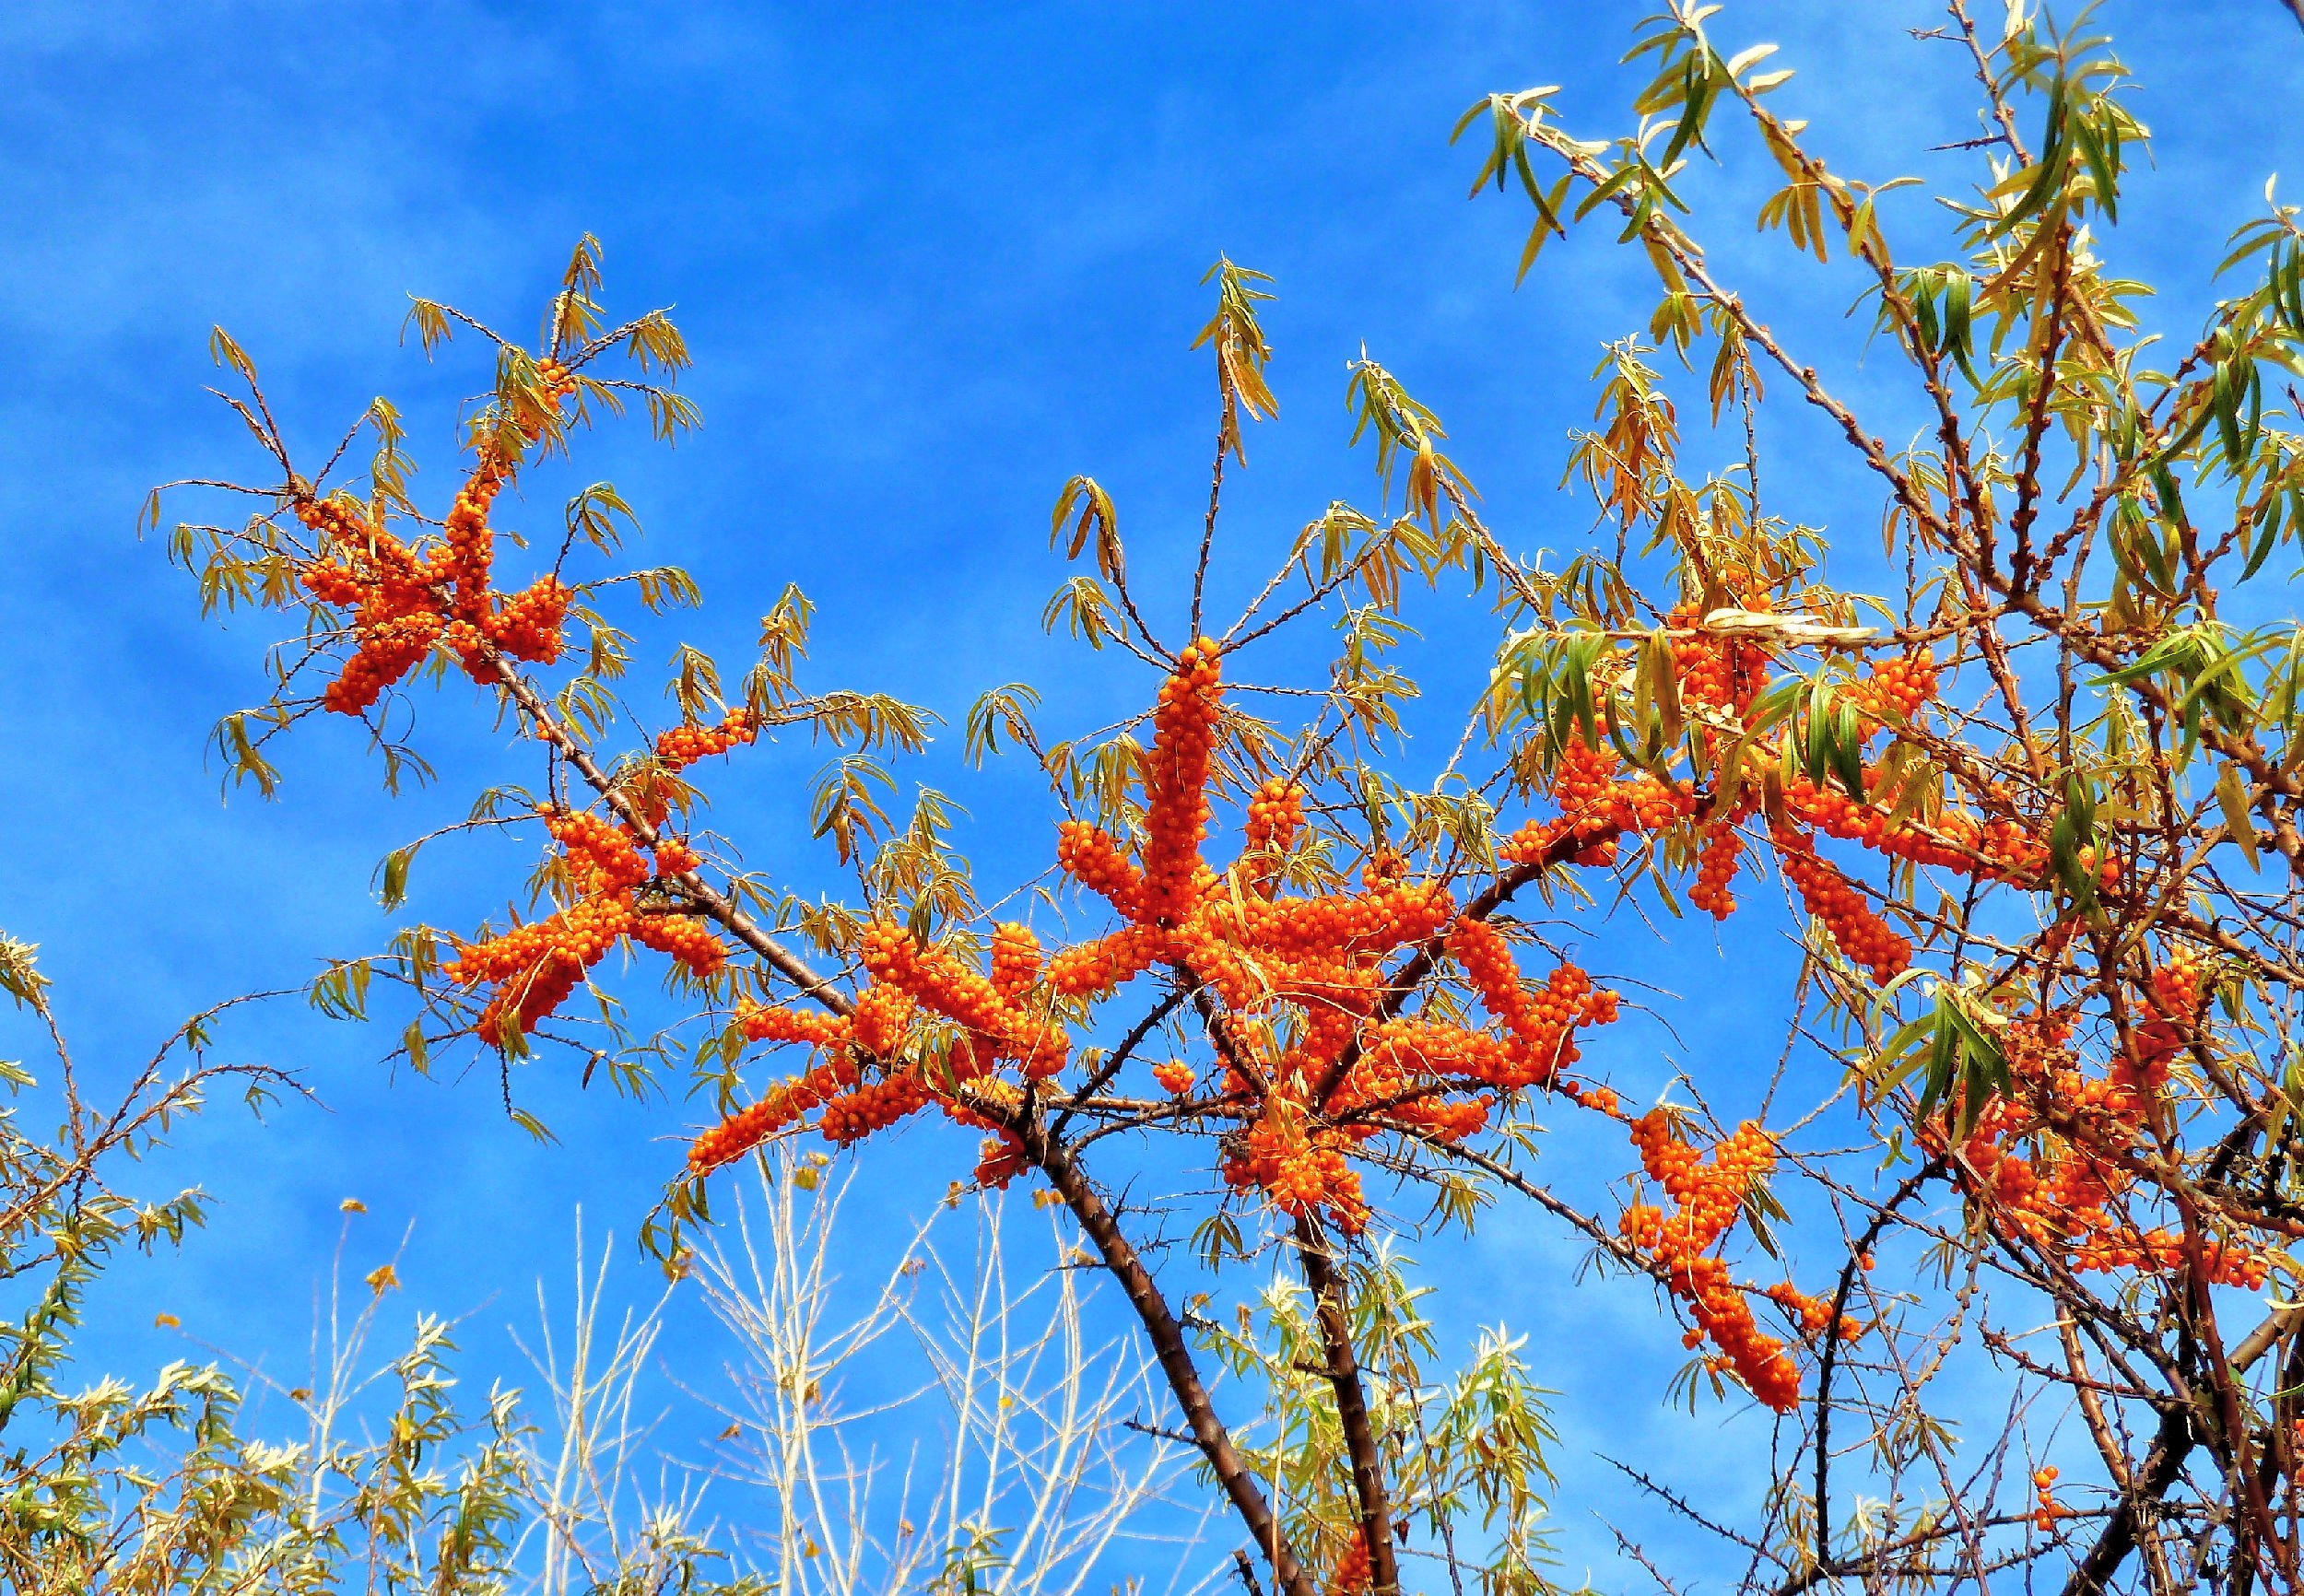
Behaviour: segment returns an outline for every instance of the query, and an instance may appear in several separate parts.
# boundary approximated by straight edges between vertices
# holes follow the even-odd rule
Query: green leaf
[[[2228,837],[2241,850],[2252,870],[2259,866],[2260,861],[2257,840],[2252,826],[2244,776],[2237,765],[2228,762],[2221,768],[2215,789]]]

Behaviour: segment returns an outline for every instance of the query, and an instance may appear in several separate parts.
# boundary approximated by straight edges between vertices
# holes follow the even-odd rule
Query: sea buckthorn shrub
[[[1240,1570],[1287,1593],[1399,1590],[1418,1557],[1500,1591],[1541,1589],[1530,1526],[1546,1432],[1518,1352],[1475,1354],[1487,1393],[1440,1403],[1401,1240],[1525,1202],[1641,1288],[1689,1356],[1668,1390],[1769,1427],[1774,1470],[1741,1506],[1693,1502],[1656,1469],[1631,1481],[1782,1590],[2069,1577],[2072,1589],[2296,1586],[2304,1322],[2292,1316],[2300,1086],[2290,1033],[2304,919],[2304,637],[2249,586],[2304,537],[2304,451],[2282,378],[2304,361],[2304,227],[2276,200],[2239,232],[2204,334],[2160,355],[2113,265],[2119,191],[2145,136],[2106,40],[2015,6],[1985,30],[1959,0],[1928,40],[1972,67],[1985,130],[1941,235],[1824,159],[1810,124],[1778,115],[1767,46],[1723,53],[1716,8],[1671,4],[1640,27],[1641,131],[1612,143],[1569,133],[1554,89],[1490,96],[1457,129],[1486,152],[1477,177],[1534,205],[1522,272],[1584,216],[1618,216],[1661,293],[1642,333],[1606,344],[1594,420],[1568,458],[1601,518],[1556,564],[1495,532],[1436,415],[1363,352],[1344,397],[1377,474],[1373,510],[1337,500],[1241,583],[1250,602],[1223,619],[1241,542],[1220,510],[1251,422],[1274,418],[1264,277],[1223,259],[1212,270],[1218,450],[1201,553],[1172,584],[1132,574],[1113,499],[1087,476],[1060,488],[1051,542],[1077,562],[1044,617],[1133,676],[1142,711],[1116,727],[1044,737],[1028,686],[994,687],[961,714],[969,758],[1009,751],[1046,776],[1043,870],[985,908],[937,794],[898,821],[886,757],[922,750],[935,717],[883,696],[800,687],[812,607],[787,590],[739,687],[684,648],[670,726],[631,726],[617,691],[631,640],[608,616],[621,500],[587,489],[550,569],[506,574],[491,522],[505,492],[629,394],[669,433],[693,418],[668,383],[687,355],[661,312],[607,328],[594,248],[580,249],[532,351],[421,303],[422,334],[495,340],[497,387],[471,425],[464,485],[438,522],[413,504],[398,413],[371,411],[379,451],[356,484],[301,476],[276,427],[257,426],[278,473],[252,523],[178,533],[211,594],[299,614],[270,700],[218,733],[235,777],[272,785],[271,741],[311,715],[361,721],[396,772],[419,673],[477,681],[543,773],[534,796],[492,800],[473,828],[531,822],[549,840],[526,917],[462,935],[413,929],[377,970],[413,992],[412,1056],[460,1046],[523,1065],[569,1052],[629,1084],[685,1063],[700,1106],[650,1237],[676,1268],[724,1168],[790,1137],[859,1147],[901,1133],[951,1159],[954,1180],[1044,1190],[1123,1289],[1243,1544]],[[1700,245],[1684,191],[1734,128],[1786,180],[1759,217],[1852,283],[1876,351],[1931,422],[1899,448],[1788,344]],[[746,746],[803,733],[836,749],[811,797],[815,835],[853,886],[814,901],[776,886],[700,822],[708,788],[746,781]],[[1882,508],[1883,560],[1802,522],[1812,484],[1762,464],[1769,407],[1821,417]],[[1717,946],[1743,1000],[1781,1000],[1781,1058],[1749,1057],[1706,992],[1666,1004],[1634,975],[1652,937]],[[1460,721],[1408,675],[1410,613],[1455,601],[1494,607],[1502,636]],[[608,954],[655,955],[685,1021],[641,1037],[607,985]],[[1265,639],[1322,621],[1340,639],[1323,671],[1271,681]],[[1228,1424],[1208,1359],[1255,1378],[1272,1435]],[[1605,1149],[1616,1181],[1580,1189],[1536,1156],[1567,1137]],[[1205,1179],[1165,1205],[1136,1192],[1135,1148]],[[645,604],[691,596],[676,572],[629,572]],[[1989,1425],[1962,1404],[1997,1380]],[[1510,1503],[1466,1482],[1518,1479]]]

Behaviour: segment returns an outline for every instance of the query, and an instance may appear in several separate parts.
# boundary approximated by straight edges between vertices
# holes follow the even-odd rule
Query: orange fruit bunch
[[[1775,1167],[1775,1146],[1757,1123],[1747,1121],[1715,1146],[1710,1161],[1675,1135],[1669,1116],[1655,1109],[1630,1123],[1630,1132],[1647,1174],[1661,1185],[1675,1205],[1669,1214],[1651,1204],[1628,1205],[1619,1224],[1627,1239],[1664,1265],[1668,1289],[1688,1304],[1695,1324],[1685,1340],[1691,1348],[1709,1339],[1718,1350],[1712,1367],[1732,1371],[1760,1402],[1780,1413],[1793,1411],[1800,1397],[1800,1377],[1781,1341],[1759,1330],[1743,1293],[1734,1283],[1727,1263],[1710,1250],[1734,1224],[1748,1188]]]
[[[506,1042],[505,1026],[524,1036],[558,1009],[584,978],[624,937],[667,954],[700,978],[714,974],[725,964],[726,947],[700,921],[681,914],[641,911],[634,891],[650,878],[651,870],[629,830],[585,812],[545,811],[547,827],[562,851],[575,900],[543,920],[513,927],[503,933],[463,945],[442,972],[460,987],[494,986],[473,1026],[474,1033],[500,1049]]]
[[[921,1079],[907,1074],[898,1074],[861,1086],[825,1104],[817,1119],[821,1135],[836,1144],[845,1145],[862,1139],[928,1106],[934,1097]]]
[[[2188,955],[2181,953],[2149,973],[2145,1008],[2158,1015],[2131,1028],[2132,1053],[2115,1060],[2101,1078],[2084,1075],[2067,1044],[2071,1027],[2061,1019],[2017,1018],[2002,1034],[2016,1091],[1985,1104],[1955,1167],[1969,1173],[1969,1190],[2005,1232],[2054,1250],[2076,1272],[2139,1271],[2161,1274],[2196,1267],[2207,1282],[2261,1290],[2270,1273],[2265,1252],[2235,1241],[2204,1237],[2195,1254],[2178,1229],[2145,1228],[2129,1215],[2140,1175],[2128,1152],[2148,1131],[2155,1102],[2166,1086],[2169,1061],[2185,1045],[2201,1000],[2198,968]],[[2040,1139],[2041,1155],[2032,1159],[2010,1151],[2006,1144],[2029,1136]]]
[[[1047,982],[1054,992],[1069,996],[1105,996],[1150,967],[1163,949],[1163,939],[1158,934],[1132,925],[1111,934],[1057,953],[1047,961]]]
[[[980,1158],[973,1173],[977,1183],[987,1191],[1002,1191],[1030,1165],[1023,1144],[1013,1133],[1002,1130],[982,1144]]]
[[[1716,636],[1699,632],[1672,639],[1680,698],[1685,705],[1727,710],[1740,715],[1765,687],[1767,668],[1771,656],[1766,645],[1751,638]],[[1702,606],[1688,603],[1676,607],[1666,617],[1666,626],[1676,630],[1697,627],[1702,618]],[[1763,613],[1771,607],[1766,595],[1744,602],[1741,607]]]
[[[700,918],[683,912],[637,913],[629,933],[636,943],[671,957],[699,980],[718,973],[725,965],[728,948]]]
[[[1176,924],[1191,908],[1209,820],[1208,779],[1220,710],[1220,651],[1215,643],[1203,638],[1186,645],[1160,689],[1154,713],[1155,742],[1146,776],[1146,796],[1141,919],[1157,923]]]
[[[1143,919],[1144,877],[1113,838],[1100,828],[1086,822],[1067,820],[1058,827],[1057,862],[1065,874],[1105,899],[1131,921]]]
[[[2032,1478],[2036,1493],[2037,1507],[2032,1519],[2035,1528],[2043,1532],[2052,1531],[2058,1520],[2069,1513],[2054,1500],[2053,1488],[2060,1471],[2053,1466],[2045,1466],[2035,1472]]]
[[[1724,921],[1737,907],[1731,889],[1737,873],[1744,843],[1735,824],[1722,820],[1705,828],[1703,845],[1699,855],[1698,879],[1688,893],[1691,905]]]
[[[1369,1590],[1372,1578],[1363,1528],[1356,1524],[1351,1531],[1343,1549],[1339,1554],[1324,1588],[1324,1596],[1363,1596]]]
[[[318,603],[350,614],[355,649],[323,693],[323,705],[331,711],[360,716],[442,642],[456,653],[468,675],[484,685],[496,679],[492,651],[532,663],[551,663],[559,654],[571,593],[549,573],[515,594],[499,594],[491,585],[495,536],[488,519],[492,504],[514,467],[493,443],[484,442],[445,520],[440,540],[419,555],[347,495],[298,497],[291,507],[301,524],[316,534],[317,551],[297,574]],[[575,387],[570,374],[551,386],[556,405]]]
[[[1308,1129],[1299,1114],[1266,1111],[1228,1144],[1220,1171],[1234,1190],[1261,1191],[1282,1212],[1296,1219],[1322,1213],[1346,1236],[1358,1235],[1370,1218],[1358,1174],[1345,1158],[1346,1135],[1329,1127]]]
[[[993,1056],[1021,1061],[1026,1075],[1039,1079],[1060,1072],[1068,1057],[1068,1041],[1052,1017],[1037,1016],[1005,998],[993,980],[972,969],[945,949],[921,946],[906,930],[883,921],[865,928],[861,958],[876,985],[895,986],[923,1007],[954,1021],[988,1044]]]
[[[1884,722],[1913,722],[1937,694],[1938,679],[1934,660],[1923,651],[1875,661],[1863,678],[1851,685],[1847,694],[1867,713],[1866,735],[1879,729]]]
[[[1508,1089],[1528,1085],[1546,1086],[1580,1057],[1571,1033],[1581,1025],[1610,1023],[1615,1017],[1615,994],[1597,992],[1581,968],[1564,963],[1556,968],[1539,996],[1531,996],[1522,985],[1514,956],[1503,936],[1486,921],[1465,917],[1457,920],[1449,933],[1448,952],[1464,968],[1485,1009],[1504,1025],[1511,1039],[1499,1062],[1470,1061],[1475,1078]]]
[[[756,1007],[744,1010],[738,1022],[741,1032],[749,1041],[805,1042],[818,1049],[831,1049],[847,1043],[852,1038],[852,1023],[848,1018],[829,1013],[777,1007]]]
[[[996,928],[993,938],[990,980],[994,992],[1004,1003],[1013,1004],[1023,992],[1037,982],[1040,976],[1041,952],[1038,940],[1028,927],[1017,922],[1004,922]]]
[[[1523,863],[1543,858],[1563,837],[1586,840],[1588,848],[1573,856],[1576,863],[1612,863],[1614,839],[1619,834],[1660,831],[1693,816],[1698,803],[1693,792],[1646,774],[1620,780],[1623,759],[1605,740],[1607,732],[1602,723],[1602,746],[1589,746],[1580,738],[1571,738],[1556,761],[1551,791],[1561,813],[1555,820],[1529,820],[1499,845],[1499,857]]]
[[[729,710],[716,726],[685,723],[660,733],[655,741],[657,760],[664,769],[674,773],[684,769],[705,758],[723,754],[735,746],[754,743],[758,734],[758,721],[749,709],[742,706]]]
[[[833,1057],[817,1064],[804,1074],[791,1077],[753,1104],[699,1134],[692,1144],[687,1161],[691,1173],[703,1175],[741,1156],[791,1123],[834,1098],[837,1094],[854,1085],[858,1074],[852,1060]]]
[[[1823,924],[1843,954],[1853,963],[1868,968],[1875,982],[1885,985],[1910,966],[1910,941],[1891,930],[1874,914],[1862,895],[1833,866],[1815,853],[1813,838],[1779,825],[1770,831],[1783,872],[1795,886],[1808,913]]]
[[[1274,777],[1261,785],[1248,804],[1243,857],[1249,863],[1245,884],[1260,897],[1269,898],[1282,860],[1292,851],[1304,822],[1301,787],[1288,779]]]
[[[876,983],[868,988],[858,1002],[850,1021],[854,1042],[864,1053],[882,1060],[895,1058],[901,1049],[916,1003],[913,996],[898,987]]]
[[[1803,1293],[1788,1281],[1767,1287],[1761,1294],[1779,1305],[1796,1322],[1804,1337],[1813,1340],[1833,1327],[1833,1312],[1828,1300]],[[1843,1340],[1854,1340],[1861,1332],[1861,1327],[1853,1318],[1843,1316],[1839,1322],[1836,1333]]]
[[[1802,776],[1785,785],[1785,812],[1823,834],[1855,842],[1884,855],[1990,880],[2037,881],[2049,865],[2049,849],[2017,824],[2003,819],[1986,823],[1957,811],[1940,816],[1932,826],[1893,816],[1871,802],[1859,803],[1837,788],[1819,788]]]

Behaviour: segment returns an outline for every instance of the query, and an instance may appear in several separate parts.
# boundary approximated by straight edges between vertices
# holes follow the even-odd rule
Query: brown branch
[[[1355,1487],[1361,1506],[1361,1531],[1368,1557],[1371,1596],[1399,1596],[1399,1573],[1392,1532],[1392,1515],[1378,1443],[1369,1421],[1360,1371],[1352,1342],[1346,1290],[1320,1226],[1309,1216],[1298,1216],[1295,1226],[1296,1250],[1312,1295],[1326,1360],[1325,1372],[1334,1394],[1342,1435],[1351,1463]]]
[[[1068,1097],[1049,1132],[1050,1141],[1059,1143],[1071,1119],[1114,1078],[1145,1039],[1181,1003],[1186,993],[1181,986],[1163,998],[1123,1039],[1093,1077]]]
[[[1237,425],[1233,400],[1228,384],[1222,381],[1223,364],[1219,358],[1219,387],[1224,389],[1222,416],[1218,429],[1210,493],[1203,535],[1195,565],[1190,615],[1190,641],[1196,641],[1201,634],[1205,578],[1209,568],[1220,501],[1226,456]]]
[[[1820,1355],[1814,1443],[1816,1449],[1815,1490],[1816,1556],[1819,1567],[1830,1566],[1830,1521],[1828,1503],[1829,1435],[1831,1410],[1830,1390],[1840,1343],[1840,1332],[1857,1272],[1898,1208],[1945,1170],[1945,1158],[1938,1155],[1905,1179],[1876,1213],[1860,1239],[1851,1247],[1836,1288],[1831,1315],[1823,1331],[1823,1349]]]
[[[2181,1478],[2185,1464],[2200,1439],[2192,1405],[2173,1401],[2164,1409],[2161,1423],[2143,1465],[2132,1474],[2132,1485],[2087,1555],[2075,1569],[2063,1589],[2063,1596],[2101,1596],[2146,1529],[2146,1517]],[[2294,1308],[2277,1309],[2233,1347],[2228,1366],[2234,1374],[2242,1373],[2263,1355],[2293,1319]]]
[[[1120,1285],[1144,1327],[1161,1369],[1182,1410],[1193,1438],[1253,1541],[1270,1562],[1277,1587],[1288,1596],[1318,1596],[1318,1585],[1284,1537],[1264,1493],[1216,1413],[1179,1323],[1141,1258],[1092,1183],[1067,1150],[1052,1142],[1036,1114],[1018,1114],[1006,1122],[1031,1161],[1045,1174]]]

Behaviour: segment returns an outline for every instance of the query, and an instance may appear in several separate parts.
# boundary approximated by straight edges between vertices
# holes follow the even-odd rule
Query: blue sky
[[[1047,692],[1050,724],[1092,725],[1145,700],[1142,675],[1041,639],[1047,506],[1065,476],[1090,471],[1115,495],[1138,570],[1179,551],[1205,495],[1212,381],[1188,344],[1206,311],[1197,277],[1219,250],[1279,279],[1268,322],[1282,420],[1256,429],[1228,512],[1228,592],[1256,581],[1299,524],[1339,496],[1372,501],[1369,458],[1346,453],[1345,365],[1365,345],[1441,416],[1500,533],[1521,550],[1577,548],[1590,515],[1555,485],[1602,343],[1645,322],[1642,274],[1598,231],[1552,252],[1515,294],[1521,205],[1464,198],[1474,161],[1445,135],[1478,93],[1555,81],[1573,125],[1597,135],[1628,125],[1616,56],[1644,5],[797,6],[18,4],[0,11],[0,323],[16,375],[0,392],[0,519],[13,567],[0,595],[0,722],[13,749],[0,927],[40,943],[90,1072],[115,1074],[189,1010],[383,940],[369,874],[385,850],[459,812],[476,785],[520,771],[456,691],[423,708],[448,783],[391,804],[347,727],[312,725],[288,748],[283,801],[221,804],[201,743],[216,716],[256,695],[264,621],[203,626],[181,575],[130,528],[149,483],[259,469],[236,425],[206,396],[206,328],[221,322],[255,358],[292,436],[321,452],[374,393],[402,405],[431,490],[450,478],[453,405],[482,380],[467,348],[431,367],[395,341],[410,291],[526,331],[577,233],[601,237],[615,309],[677,303],[706,428],[670,455],[628,423],[582,442],[575,475],[617,482],[649,529],[642,556],[688,565],[709,595],[679,632],[740,663],[766,602],[797,580],[820,604],[814,680],[898,691],[956,719],[977,690],[1020,675]],[[530,1070],[520,1087],[564,1139],[539,1149],[502,1121],[493,1078],[387,1082],[383,1034],[308,1023],[290,1005],[233,1033],[237,1046],[298,1068],[328,1105],[195,1128],[166,1169],[217,1197],[218,1226],[139,1283],[96,1333],[123,1361],[175,1350],[141,1328],[163,1306],[203,1337],[247,1352],[297,1347],[346,1194],[369,1202],[378,1246],[413,1222],[408,1302],[459,1312],[561,1264],[576,1207],[626,1238],[675,1157],[679,1105],[633,1106]],[[2144,82],[2158,170],[2132,193],[2115,258],[2168,288],[2168,326],[2195,327],[2220,239],[2304,153],[2292,116],[2304,40],[2274,0],[2115,4],[2103,12]],[[1590,1507],[1646,1521],[1588,1459],[1686,1434],[1660,1405],[1678,1349],[1638,1292],[1569,1290],[1576,1248],[1516,1218],[1436,1259],[1443,1279],[1546,1346],[1578,1493],[1563,1531],[1570,1562],[1614,1582],[1611,1543]],[[1724,41],[1776,39],[1802,75],[1783,96],[1840,170],[1875,177],[1949,170],[1926,149],[1973,130],[1957,59],[1907,37],[1936,13],[1904,1],[1739,0],[1712,26]],[[1751,234],[1766,176],[1733,140],[1699,207],[1726,272],[1894,436],[1914,421],[1859,363],[1851,285]],[[1777,1019],[1702,936],[1667,955],[1629,935],[1590,958],[1675,985],[1678,1037],[1628,1025],[1607,1059],[1635,1095],[1661,1089],[1678,1060],[1736,1090],[1778,1047]],[[830,885],[797,823],[816,751],[763,748],[723,778],[719,821],[795,886]],[[961,799],[987,885],[1040,869],[1047,841],[1029,771],[965,775],[946,745],[915,773]],[[1770,423],[1771,474],[1799,517],[1874,548],[1878,506],[1805,416]],[[458,925],[504,901],[526,857],[470,845],[419,865],[416,909]],[[1464,701],[1494,640],[1476,605],[1428,604],[1418,662],[1437,699]],[[866,1200],[896,1215],[920,1196],[916,1151],[868,1154]],[[1688,1456],[1689,1478],[1724,1489],[1765,1442],[1746,1426]],[[1627,1150],[1560,1148],[1558,1167],[1595,1191]],[[508,520],[543,525],[566,485],[539,482]],[[1914,239],[1938,224],[1913,200],[1889,214]],[[1633,1402],[1610,1391],[1634,1346]],[[476,1333],[483,1372],[509,1355]]]

